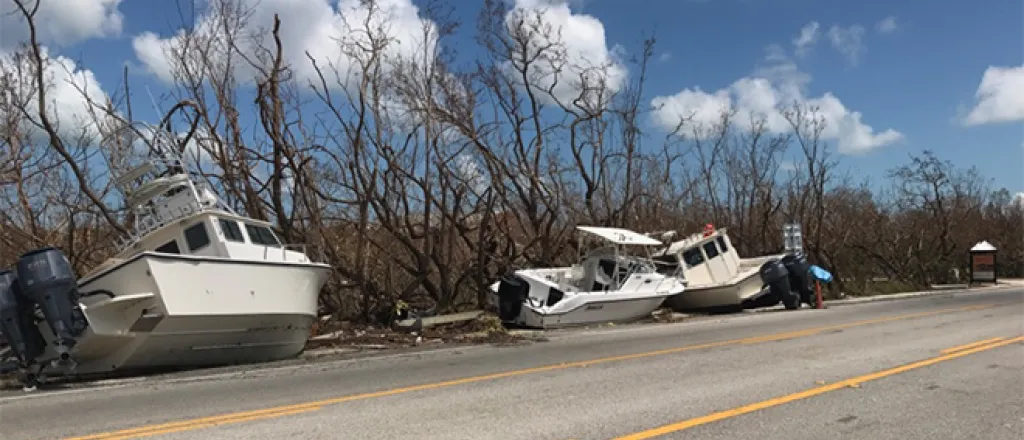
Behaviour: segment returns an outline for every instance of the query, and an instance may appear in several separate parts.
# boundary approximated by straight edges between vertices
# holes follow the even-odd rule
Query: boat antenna
[[[157,103],[153,94],[150,88],[147,83],[144,87],[151,101],[151,103],[157,115],[161,115],[162,111],[159,107],[158,103]]]
[[[169,160],[168,159],[164,146],[157,140],[161,135],[161,129],[159,125],[147,124],[153,133],[152,145],[150,149],[150,155],[157,155],[160,159]],[[155,97],[147,83],[144,87],[149,97],[155,113],[158,118],[162,118],[165,113],[160,107],[155,98]]]

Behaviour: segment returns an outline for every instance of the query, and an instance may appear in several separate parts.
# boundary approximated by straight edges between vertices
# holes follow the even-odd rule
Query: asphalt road
[[[0,439],[68,438],[95,439],[136,438],[195,439],[529,439],[534,440],[674,438],[701,439],[949,439],[1020,440],[1024,432],[1024,289],[959,294],[790,312],[750,313],[671,324],[653,324],[554,333],[548,341],[509,347],[482,346],[347,360],[331,360],[213,373],[191,373],[62,390],[0,395]]]

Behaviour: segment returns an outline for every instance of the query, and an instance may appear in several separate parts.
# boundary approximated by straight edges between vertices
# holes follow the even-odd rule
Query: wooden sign
[[[987,252],[985,253],[971,253],[971,282],[996,282],[996,254]]]

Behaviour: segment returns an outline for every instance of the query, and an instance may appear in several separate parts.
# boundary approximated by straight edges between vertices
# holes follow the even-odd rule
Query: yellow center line
[[[302,408],[244,417],[213,421],[208,421],[197,424],[193,429],[210,428],[228,424],[241,423],[241,422],[263,420],[278,417],[293,415],[315,411],[321,409],[321,407],[309,407],[307,408]],[[148,431],[143,435],[148,436],[173,433],[181,431],[181,428],[167,428],[167,429]],[[137,437],[136,435],[129,435],[114,437],[103,437],[107,440],[125,440]]]
[[[940,350],[940,354],[947,354],[983,345],[990,343],[999,341],[1005,339],[1002,337],[997,337],[989,339],[983,340],[961,345],[956,346]]]
[[[849,387],[855,387],[862,383],[875,380],[976,353],[1019,342],[1024,341],[1024,336],[1019,336],[1013,339],[986,344],[926,359],[897,367],[840,381],[830,384],[775,398],[671,424],[644,431],[615,438],[614,440],[643,440],[668,434],[776,406],[808,398]]]
[[[953,312],[974,311],[997,307],[1008,304],[992,304],[951,308],[901,315],[897,315],[768,335],[698,344],[659,350],[580,361],[570,362],[476,376],[359,394],[251,411],[246,411],[144,426],[65,439],[70,440],[105,440],[142,437],[205,428],[212,422],[220,425],[278,417],[292,410],[306,410],[329,405],[427,390],[538,373],[584,367],[592,365],[681,353],[689,351],[727,346],[777,341],[815,335],[825,332],[855,327],[938,315]]]

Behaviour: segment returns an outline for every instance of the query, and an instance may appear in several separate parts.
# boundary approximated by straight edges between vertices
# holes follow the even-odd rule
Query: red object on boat
[[[713,224],[709,223],[705,225],[704,232],[704,237],[707,237],[713,234],[715,230]]]

